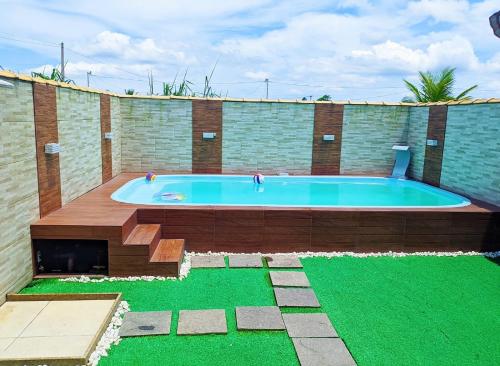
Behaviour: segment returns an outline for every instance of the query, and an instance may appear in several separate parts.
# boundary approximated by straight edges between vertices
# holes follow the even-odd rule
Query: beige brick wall
[[[31,257],[31,245],[29,225],[38,219],[39,215],[38,200],[38,190],[33,109],[32,88],[31,83],[13,80],[9,80],[16,85],[12,88],[0,87],[0,304],[4,302],[6,293],[19,290],[29,282],[32,276]]]
[[[387,175],[391,173],[394,161],[394,153],[391,146],[400,143],[406,143],[407,139],[408,127],[409,108],[398,106],[345,105],[341,155],[341,174],[362,174]]]
[[[415,179],[421,180],[423,176],[423,171],[425,156],[426,142],[428,121],[429,111],[429,107],[411,107],[409,112],[408,143],[410,147],[411,155],[411,159],[408,174],[411,177]]]
[[[61,192],[63,205],[94,188],[102,183],[101,131],[100,122],[100,94],[79,91],[63,88],[57,88],[57,113],[59,140],[62,150],[60,158]]]
[[[222,169],[223,173],[243,173],[247,174],[259,171],[268,174],[283,172],[294,174],[310,174],[311,170],[313,129],[314,123],[314,105],[310,104],[278,103],[223,102],[223,118]]]
[[[113,134],[112,145],[112,176],[115,176],[121,173],[121,169],[122,143],[122,126],[121,122],[120,101],[119,97],[111,97],[111,130]]]
[[[122,172],[141,172],[151,170],[163,170],[171,172],[191,172],[192,166],[192,101],[147,99],[122,98],[120,107],[122,127]]]
[[[478,199],[500,205],[500,104],[484,104],[480,105],[449,106],[442,166],[441,181],[442,186]]]

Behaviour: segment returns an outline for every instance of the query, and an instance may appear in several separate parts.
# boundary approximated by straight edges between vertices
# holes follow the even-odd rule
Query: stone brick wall
[[[424,163],[425,157],[426,143],[427,129],[429,113],[429,107],[414,107],[409,110],[408,144],[410,146],[411,158],[408,174],[411,177],[418,180],[422,180],[423,176]]]
[[[94,188],[102,183],[101,129],[100,120],[100,95],[96,93],[91,93],[64,88],[57,88],[57,112],[59,136],[59,140],[62,150],[60,155],[61,191],[63,205]]]
[[[142,172],[154,169],[158,171],[165,170],[170,172],[189,173],[192,168],[192,101],[130,98],[122,98],[120,102],[120,108],[122,127],[122,157],[122,172]]]
[[[472,197],[500,205],[500,104],[482,104],[478,105],[449,106],[441,177],[441,186],[445,187]]]
[[[223,109],[222,173],[240,173],[249,174],[257,171],[268,174],[287,172],[291,174],[311,174],[312,144],[314,117],[314,104],[278,103],[223,102]]]
[[[122,138],[121,140],[122,132],[122,128],[120,106],[120,98],[116,97],[111,97],[111,130],[113,134],[112,145],[112,173],[113,177],[121,173],[121,163],[122,152],[121,154],[122,146]]]
[[[10,79],[15,88],[0,87],[0,303],[4,301],[6,292],[18,290],[28,283],[32,276],[29,225],[40,216],[39,180],[37,176],[37,162],[33,87],[31,82]],[[252,173],[256,171],[271,174],[286,172],[293,174],[310,174],[312,164],[314,116],[315,104],[224,101],[222,107],[222,173]],[[142,98],[120,98],[113,95],[111,99],[112,161],[112,173],[151,170],[188,173],[192,171],[193,131],[192,101]],[[342,133],[340,174],[390,174],[394,157],[393,144],[408,143],[412,148],[413,157],[409,174],[416,179],[423,179],[429,107],[416,107],[372,105],[345,105],[342,126],[336,125]],[[442,187],[479,199],[500,205],[500,103],[486,104],[452,105],[448,106],[440,182]],[[62,202],[65,204],[101,184],[102,176],[100,97],[98,93],[57,87],[56,97],[57,109],[41,99],[40,105],[53,117],[57,111],[57,131],[62,150],[59,159]],[[203,112],[200,116],[200,133],[205,129]],[[330,130],[317,129],[317,139]],[[328,151],[321,161],[333,158]],[[51,85],[51,99],[55,87]],[[42,93],[44,84],[38,84]],[[42,118],[40,123],[44,124],[48,121]]]
[[[32,84],[27,82],[12,80],[16,87],[12,88],[0,87],[0,304],[4,302],[6,293],[19,290],[31,280],[32,273],[31,260],[31,242],[29,225],[39,217],[38,205],[39,201],[38,192],[33,104]]]
[[[344,109],[344,118],[341,154],[341,174],[363,174],[386,175],[391,173],[394,161],[394,153],[391,148],[395,144],[406,143],[408,134],[408,126],[409,108],[398,106],[362,105],[346,105]]]

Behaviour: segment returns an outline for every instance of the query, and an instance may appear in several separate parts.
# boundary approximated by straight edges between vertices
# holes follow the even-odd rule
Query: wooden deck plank
[[[234,251],[264,251],[323,250],[382,251],[388,249],[398,251],[419,250],[419,242],[428,240],[427,234],[435,234],[432,228],[438,228],[441,235],[445,235],[443,243],[421,243],[420,250],[443,250],[448,247],[492,250],[500,245],[500,207],[473,200],[471,205],[465,207],[445,208],[344,208],[335,207],[319,208],[252,206],[164,206],[124,204],[111,199],[112,193],[130,180],[140,177],[145,173],[123,173],[34,223],[31,228],[32,238],[91,239],[108,240],[110,273],[126,273],[128,269],[138,272],[151,259],[169,258],[170,254],[160,251],[155,256],[156,246],[150,246],[150,251],[143,250],[127,251],[127,247],[122,245],[137,224],[161,224],[161,239],[185,239],[187,249],[197,251],[215,250]],[[134,256],[141,257],[139,265],[131,264]],[[378,235],[376,244],[369,240],[371,235]],[[468,242],[461,242],[465,233],[471,237]],[[421,235],[420,239],[411,235]],[[423,225],[425,230],[418,229]]]
[[[162,239],[159,243],[150,260],[150,262],[155,263],[167,263],[172,262],[179,263],[182,261],[184,250],[184,239]]]
[[[161,230],[161,225],[157,224],[138,224],[133,230],[126,240],[125,239],[124,245],[152,245],[157,238],[159,241],[159,237]]]

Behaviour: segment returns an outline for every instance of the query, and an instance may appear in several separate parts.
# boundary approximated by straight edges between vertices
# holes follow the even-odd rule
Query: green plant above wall
[[[49,75],[45,73],[45,67],[42,72],[32,72],[31,75],[32,77],[41,78],[47,80],[52,80],[60,82],[69,83],[75,84],[74,81],[63,76],[62,72],[56,67],[57,68],[53,68]]]
[[[404,102],[435,102],[457,100],[467,100],[472,98],[468,94],[479,86],[478,85],[474,85],[466,89],[456,96],[453,96],[453,88],[456,80],[455,77],[455,68],[451,68],[447,67],[439,73],[423,72],[419,70],[419,77],[420,85],[417,86],[407,80],[403,80],[406,86],[412,93],[415,97],[405,97],[401,100]]]

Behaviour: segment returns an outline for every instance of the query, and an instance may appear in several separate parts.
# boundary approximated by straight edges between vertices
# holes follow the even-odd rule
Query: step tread
[[[161,229],[161,224],[138,224],[132,231],[126,240],[125,239],[124,245],[150,245],[158,234]]]
[[[184,253],[184,239],[161,239],[156,249],[151,257],[150,262],[154,263],[163,262],[173,262],[178,263],[182,261]]]

